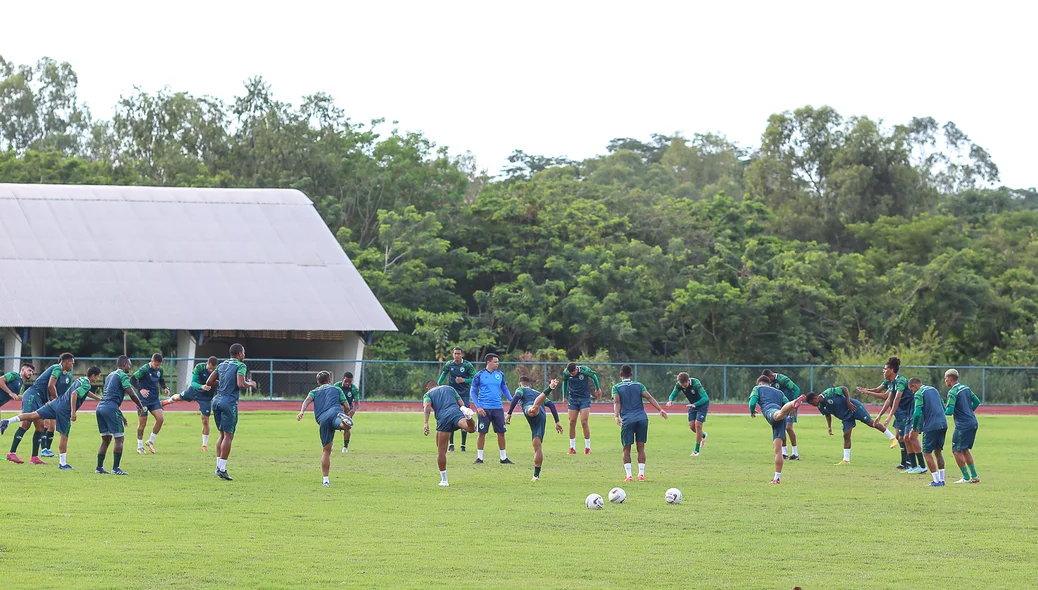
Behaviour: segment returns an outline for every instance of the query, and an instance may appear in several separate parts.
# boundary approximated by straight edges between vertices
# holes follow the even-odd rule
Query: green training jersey
[[[908,390],[908,379],[898,374],[893,381],[884,381],[880,387],[884,387],[895,397],[897,392],[902,392],[901,400],[898,407],[893,410],[904,413],[911,413],[914,406],[914,397],[911,391]],[[893,403],[893,396],[890,401]]]
[[[971,390],[968,386],[958,383],[947,392],[946,416],[953,416],[956,429],[966,429],[977,428],[979,424],[974,411],[980,404],[980,400]]]
[[[324,384],[313,390],[308,393],[308,397],[313,400],[313,411],[315,420],[319,422],[322,415],[331,410],[335,410],[342,411],[342,405],[346,403],[346,397],[341,388],[331,384]]]
[[[440,375],[437,382],[438,385],[449,385],[459,392],[459,394],[466,395],[469,393],[473,378],[477,371],[470,362],[463,360],[462,363],[458,364],[451,360],[442,367]],[[460,383],[456,381],[458,377],[464,380]]]
[[[644,409],[644,398],[642,394],[647,391],[643,384],[629,379],[624,379],[619,383],[614,385],[612,389],[612,396],[614,400],[619,400],[620,404],[620,416],[623,422],[647,419],[647,415]]]
[[[684,394],[690,404],[700,406],[709,403],[710,399],[705,389],[697,378],[690,378],[690,382],[688,387],[681,387],[680,383],[675,384],[674,388],[669,396],[669,401],[675,401],[680,394]]]
[[[513,394],[513,398],[518,398],[525,414],[534,404],[536,400],[542,392],[540,392],[532,388],[524,386],[520,386]]]
[[[233,403],[238,403],[241,391],[238,386],[237,375],[245,377],[247,373],[247,367],[244,363],[235,358],[229,358],[221,363],[217,368],[218,376],[218,395]]]
[[[87,377],[81,377],[72,381],[66,392],[60,397],[58,403],[64,407],[69,407],[74,396],[77,411],[86,400],[88,395],[92,390],[92,385]]]
[[[349,408],[353,408],[359,395],[359,389],[355,384],[351,383],[349,387],[344,388],[340,382],[334,386],[339,389],[340,392],[342,392],[345,399],[348,404]]]
[[[762,413],[770,408],[776,409],[780,409],[789,401],[781,391],[771,386],[756,385],[751,391],[749,402],[749,408],[752,414],[755,412],[755,406],[759,406]]]
[[[462,413],[458,402],[462,400],[456,389],[446,386],[438,386],[427,391],[423,398],[423,403],[429,403],[434,413],[439,417],[441,412],[451,411],[452,407],[458,411],[459,415]]]
[[[568,398],[585,399],[590,398],[593,384],[595,390],[601,389],[598,377],[596,373],[588,367],[584,366],[577,366],[577,375],[571,375],[565,371],[562,377],[562,398]]]
[[[106,378],[104,384],[100,404],[108,403],[115,404],[117,407],[125,400],[126,390],[131,388],[131,384],[129,375],[119,368],[109,374]]]
[[[772,386],[781,391],[788,400],[793,400],[801,395],[801,391],[797,384],[791,380],[788,376],[781,374],[775,374],[775,378]]]
[[[913,429],[919,432],[928,432],[946,429],[948,425],[944,407],[939,392],[931,386],[923,385],[914,395]]]

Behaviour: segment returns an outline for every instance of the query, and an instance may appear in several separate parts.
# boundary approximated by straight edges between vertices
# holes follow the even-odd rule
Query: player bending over
[[[206,453],[210,431],[209,417],[212,411],[212,401],[214,394],[206,383],[210,374],[218,367],[219,359],[215,356],[210,356],[206,362],[196,364],[192,371],[191,382],[185,390],[166,399],[161,402],[163,408],[170,404],[182,401],[195,401],[198,405],[201,414],[202,430],[202,441],[201,450]]]
[[[548,397],[558,384],[558,379],[552,380],[547,388],[542,392],[538,392],[530,387],[532,379],[523,375],[520,379],[520,386],[515,392],[505,419],[505,424],[510,424],[510,418],[517,405],[521,404],[531,430],[534,455],[534,473],[531,481],[538,481],[543,461],[542,446],[546,423],[546,417],[541,407],[547,407],[553,415],[557,432],[561,434],[563,431],[555,405]]]
[[[689,402],[687,407],[689,427],[696,435],[696,442],[691,456],[695,457],[699,456],[708,434],[703,431],[703,427],[709,409],[710,399],[705,389],[698,379],[691,378],[687,372],[680,372],[677,376],[677,382],[669,397],[666,407],[671,407],[680,394],[684,394]]]
[[[845,465],[850,464],[851,440],[852,433],[856,422],[861,422],[884,433],[891,440],[895,440],[895,436],[881,424],[871,417],[861,402],[850,397],[849,389],[845,386],[828,388],[820,394],[811,392],[806,395],[806,402],[816,407],[825,416],[829,435],[832,436],[832,416],[836,417],[842,421],[844,444],[844,453],[843,460],[836,465]]]

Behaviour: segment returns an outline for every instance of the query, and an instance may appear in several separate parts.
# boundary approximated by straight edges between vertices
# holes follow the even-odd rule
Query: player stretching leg
[[[183,392],[176,394],[161,402],[162,407],[181,401],[194,401],[198,404],[201,415],[202,429],[202,441],[201,450],[206,453],[210,431],[210,417],[212,409],[212,401],[214,394],[206,383],[210,374],[217,368],[220,360],[216,357],[211,355],[206,362],[196,364],[192,372],[191,383]]]
[[[64,377],[71,376],[71,372],[74,365],[74,355],[66,352],[59,356],[59,363],[49,367],[40,374],[22,396],[22,414],[32,414],[49,402],[52,396],[57,397],[57,386],[60,381],[64,381]],[[32,441],[32,455],[30,459],[30,464],[46,464],[40,458],[40,449],[47,437],[47,426],[43,419],[31,422],[22,422],[20,426],[15,433],[7,460],[16,463],[23,463],[16,453],[23,436],[31,423],[35,429]]]
[[[758,406],[767,421],[772,428],[775,462],[775,475],[770,484],[780,484],[783,464],[783,458],[781,450],[783,437],[785,432],[785,417],[793,410],[803,403],[805,396],[801,396],[792,401],[787,400],[781,391],[770,386],[770,379],[762,375],[751,392],[749,403],[751,418],[756,416],[756,407]]]
[[[139,391],[145,410],[139,417],[137,432],[137,454],[145,454],[143,437],[147,424],[149,411],[155,418],[155,425],[147,443],[148,448],[152,454],[156,453],[154,443],[156,438],[164,423],[164,413],[162,399],[159,395],[160,388],[168,398],[170,393],[165,383],[162,366],[163,356],[157,352],[148,364],[141,366],[131,377],[131,383]]]
[[[689,427],[696,435],[696,443],[691,456],[698,457],[708,435],[702,430],[709,408],[710,399],[705,389],[698,379],[691,378],[687,372],[680,372],[677,376],[677,383],[670,395],[666,407],[671,407],[679,394],[683,393],[688,401],[688,415]]]
[[[882,423],[888,427],[892,416],[897,434],[897,445],[892,442],[891,447],[900,446],[902,453],[902,463],[895,468],[910,473],[923,473],[921,457],[914,452],[914,443],[909,439],[910,421],[914,397],[907,390],[907,378],[899,375],[900,361],[899,357],[889,357],[883,369],[884,381],[876,388],[856,387],[858,392],[884,401],[876,420],[880,421],[886,413],[888,418]]]
[[[800,459],[798,453],[797,439],[794,426],[798,418],[798,409],[794,409],[785,419],[785,434],[783,438],[782,449],[783,458],[796,461]],[[775,373],[769,369],[765,369],[762,374],[770,379],[771,386],[780,390],[787,399],[795,400],[802,394],[799,386],[786,375]],[[787,436],[789,443],[789,451],[787,454]]]
[[[461,397],[454,388],[447,386],[437,386],[434,381],[430,380],[425,383],[426,392],[423,399],[425,424],[424,425],[424,435],[428,436],[430,432],[429,424],[430,412],[435,413],[436,425],[437,464],[441,479],[438,485],[444,487],[449,486],[446,468],[447,447],[449,443],[450,433],[459,429],[471,433],[476,432],[476,424],[472,410],[462,405]]]
[[[807,403],[816,407],[826,418],[828,433],[832,437],[832,417],[835,416],[842,421],[844,442],[844,453],[843,460],[837,465],[845,465],[850,464],[851,436],[856,422],[861,422],[884,433],[891,440],[895,440],[895,436],[881,424],[870,416],[861,402],[850,397],[849,389],[845,386],[828,388],[820,394],[811,392],[806,395]]]
[[[555,405],[548,397],[558,384],[558,380],[552,380],[547,388],[542,392],[538,392],[530,387],[532,379],[523,375],[520,379],[520,386],[515,393],[505,419],[505,424],[510,424],[510,418],[517,405],[521,404],[531,430],[534,455],[534,473],[531,481],[538,481],[543,461],[542,444],[545,431],[546,419],[542,406],[550,410],[554,418],[557,432],[561,434],[563,431]]]
[[[339,387],[331,384],[331,374],[326,371],[320,371],[316,377],[319,386],[310,392],[304,400],[297,416],[297,422],[302,419],[308,407],[313,403],[315,420],[318,424],[321,443],[323,448],[321,463],[323,477],[322,486],[326,487],[330,486],[329,478],[331,449],[334,442],[335,432],[339,430],[349,430],[353,423],[351,418],[347,415],[348,410],[346,394]]]
[[[256,387],[255,382],[246,379],[247,367],[244,362],[245,350],[243,345],[236,343],[229,347],[229,358],[221,363],[209,377],[206,383],[211,388],[217,386],[217,392],[213,400],[213,414],[215,423],[220,433],[217,445],[217,453],[215,474],[223,480],[233,481],[226,468],[238,420],[238,404],[242,389]]]

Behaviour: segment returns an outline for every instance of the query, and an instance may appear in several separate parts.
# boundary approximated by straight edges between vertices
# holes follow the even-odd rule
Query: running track
[[[421,412],[423,408],[422,402],[412,401],[366,401],[361,403],[361,411]],[[298,411],[303,400],[296,401],[243,401],[239,403],[239,411]],[[982,415],[1038,415],[1038,406],[1018,406],[981,405],[976,412]],[[748,415],[747,404],[725,404],[711,403],[709,413],[715,415]],[[181,402],[165,407],[166,411],[197,411],[197,405],[193,402]],[[594,403],[591,408],[594,414],[612,414],[612,405],[608,403]],[[683,415],[686,408],[685,404],[675,404],[668,413]],[[93,411],[97,403],[89,400],[82,406],[81,411]],[[124,413],[135,413],[135,408],[131,402],[125,402],[122,407]],[[817,410],[806,405],[800,409],[807,415],[818,414]],[[867,410],[874,416],[878,413],[880,405],[866,405]],[[647,412],[652,416],[654,411],[650,406],[646,406]]]

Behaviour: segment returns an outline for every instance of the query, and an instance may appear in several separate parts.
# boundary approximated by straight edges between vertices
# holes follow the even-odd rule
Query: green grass
[[[498,465],[495,440],[488,440],[488,464],[473,466],[474,452],[448,454],[451,488],[439,488],[433,439],[421,436],[422,418],[417,414],[359,414],[350,454],[334,451],[331,488],[320,487],[318,428],[309,415],[300,424],[288,413],[243,413],[229,466],[233,483],[215,478],[213,452],[201,454],[197,416],[173,412],[158,440],[158,455],[124,455],[129,478],[93,474],[97,437],[93,415],[83,414],[73,428],[68,460],[77,470],[59,473],[55,459],[45,467],[0,463],[0,569],[3,588],[92,587],[364,587],[569,588],[642,587],[757,588],[967,588],[1035,586],[1038,559],[1033,417],[982,417],[976,455],[983,484],[925,488],[929,475],[904,475],[891,469],[899,455],[878,432],[856,428],[853,466],[835,467],[842,455],[840,437],[827,437],[820,417],[803,417],[799,423],[801,462],[786,464],[782,486],[766,485],[773,473],[768,426],[761,417],[710,416],[710,441],[701,457],[689,458],[693,438],[680,413],[667,422],[651,417],[647,482],[626,484],[627,503],[595,512],[584,509],[584,496],[620,485],[623,476],[617,428],[607,416],[592,417],[594,455],[568,456],[566,436],[549,433],[541,482],[531,483],[531,451],[526,423],[517,415],[507,439],[514,466]],[[673,486],[684,491],[684,504],[665,505],[663,491]],[[948,449],[948,482],[960,478]]]

